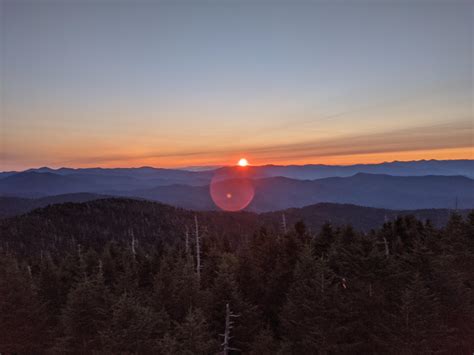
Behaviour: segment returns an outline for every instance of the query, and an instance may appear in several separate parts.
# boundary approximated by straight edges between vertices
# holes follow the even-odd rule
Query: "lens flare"
[[[215,204],[222,210],[231,212],[234,211],[239,211],[247,207],[254,197],[254,188],[251,179],[230,179],[228,180],[213,180],[210,185],[210,195]]]

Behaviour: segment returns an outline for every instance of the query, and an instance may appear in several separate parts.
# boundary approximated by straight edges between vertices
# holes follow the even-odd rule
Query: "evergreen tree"
[[[229,304],[233,313],[240,316],[235,323],[232,331],[233,341],[233,347],[246,351],[248,347],[260,326],[260,319],[257,307],[244,300],[239,287],[236,276],[238,268],[238,261],[236,257],[230,254],[223,254],[218,267],[217,275],[209,294],[207,310],[210,317],[210,325],[215,334],[221,334],[225,328],[226,305]]]
[[[333,330],[335,325],[332,321],[336,311],[335,298],[336,294],[334,284],[335,276],[328,266],[328,262],[321,257],[315,257],[312,252],[312,248],[306,246],[301,253],[295,269],[293,282],[288,292],[288,299],[282,314],[283,337],[286,344],[284,348],[294,353],[314,353],[319,351],[323,353],[333,350],[335,342]]]
[[[172,336],[168,335],[161,341],[160,346],[161,352],[164,354],[201,355],[215,353],[217,349],[217,345],[210,335],[207,322],[201,310],[199,309],[189,310],[183,322],[177,324]]]
[[[154,301],[157,310],[165,309],[172,319],[179,322],[183,320],[187,314],[190,308],[194,308],[199,307],[202,302],[202,294],[199,287],[199,281],[196,274],[193,258],[189,255],[177,255],[169,254],[163,257],[159,272],[155,277],[154,290]]]
[[[68,295],[68,298],[61,317],[60,327],[62,332],[55,346],[55,351],[64,352],[71,352],[75,351],[88,352],[97,351],[101,349],[101,345],[99,333],[104,327],[105,323],[108,318],[109,305],[109,293],[104,284],[102,274],[100,273],[92,278],[86,277],[75,286]]]
[[[281,213],[257,216],[249,213],[199,213],[199,228],[202,234],[202,279],[197,283],[195,263],[191,252],[185,253],[182,227],[194,221],[194,212],[157,205],[148,211],[140,201],[111,200],[97,204],[54,206],[21,217],[0,220],[0,351],[16,353],[112,353],[211,354],[219,351],[219,336],[225,329],[226,303],[235,315],[229,346],[251,354],[416,354],[420,353],[467,354],[474,348],[474,211],[463,219],[464,210],[454,214],[444,228],[409,217],[400,217],[378,229],[363,233],[348,226],[336,228],[327,223],[313,239],[301,225],[281,234]],[[229,230],[230,221],[238,224],[238,230]],[[294,219],[293,212],[287,212],[289,219]]]
[[[401,351],[408,354],[431,353],[439,351],[438,344],[438,336],[443,333],[442,324],[439,314],[439,308],[437,296],[427,287],[427,285],[418,272],[402,294],[398,316],[398,327],[400,334],[400,339]]]
[[[1,329],[0,334],[0,351],[7,353],[41,353],[48,347],[49,337],[46,326],[47,322],[46,308],[39,300],[27,271],[20,267],[14,258],[0,254],[0,325]]]
[[[327,222],[323,225],[319,234],[314,241],[313,245],[315,252],[318,256],[327,256],[327,254],[331,245],[335,240],[336,235],[331,224]]]
[[[335,320],[337,324],[337,333],[339,337],[336,348],[336,352],[362,353],[385,352],[390,350],[390,328],[391,320],[387,311],[386,296],[392,270],[390,261],[378,247],[374,236],[358,236],[352,235],[353,231],[343,230],[338,242],[332,245],[329,254],[329,264],[336,273],[337,309]],[[348,232],[352,236],[343,235]]]
[[[298,250],[300,248],[299,243],[295,234],[290,232],[283,236],[277,236],[269,234],[266,230],[261,230],[249,243],[239,255],[239,267],[237,276],[237,280],[244,297],[261,310],[264,321],[269,323],[274,330],[277,328],[279,315],[282,306],[286,299],[286,292],[291,281],[295,261]]]
[[[279,345],[272,332],[269,328],[263,328],[258,334],[251,345],[249,354],[254,355],[270,355],[277,354],[279,350]]]
[[[100,333],[104,350],[113,352],[146,353],[154,352],[157,343],[169,330],[169,319],[166,313],[162,311],[158,313],[154,312],[152,308],[142,305],[136,298],[124,294],[120,298],[112,307],[110,319],[106,323],[104,329]]]
[[[61,277],[59,268],[54,263],[50,255],[48,253],[41,261],[39,268],[39,274],[37,280],[37,285],[38,295],[42,301],[46,306],[52,322],[51,325],[55,325],[60,314],[60,310],[65,305],[67,294],[67,290],[65,290],[60,278]]]

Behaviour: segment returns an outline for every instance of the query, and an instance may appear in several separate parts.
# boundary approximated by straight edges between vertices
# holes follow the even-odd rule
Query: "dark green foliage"
[[[401,349],[403,353],[409,353],[418,354],[424,352],[435,353],[438,349],[438,336],[446,333],[446,329],[443,329],[443,324],[440,320],[439,307],[438,300],[436,296],[430,289],[418,273],[414,275],[412,280],[403,291],[399,303],[399,309],[397,313],[398,329],[399,332]]]
[[[121,352],[134,353],[143,353],[158,347],[158,343],[170,328],[169,316],[163,311],[159,312],[155,312],[151,307],[142,305],[138,299],[124,294],[120,298],[112,307],[111,316],[100,333],[103,346],[105,350],[115,353]]]
[[[334,273],[329,267],[327,261],[322,257],[314,256],[312,250],[308,245],[301,252],[295,268],[293,282],[288,291],[288,299],[282,313],[283,339],[292,353],[302,354],[334,350],[333,346],[336,342],[336,329],[335,318],[337,314],[337,306],[339,287]]]
[[[267,328],[263,328],[258,334],[255,338],[253,343],[251,344],[249,354],[254,355],[272,355],[277,353],[279,349],[279,345],[273,334],[271,330]]]
[[[107,290],[103,282],[102,274],[92,278],[85,276],[83,280],[78,282],[74,288],[69,292],[67,302],[63,309],[61,317],[60,327],[63,333],[59,338],[57,343],[56,350],[64,352],[73,352],[77,350],[84,352],[90,352],[100,350],[101,346],[99,332],[105,326],[110,310],[110,298]]]
[[[200,309],[191,310],[190,309],[183,322],[177,325],[173,333],[174,335],[174,349],[170,349],[166,352],[173,354],[192,355],[201,355],[213,353],[217,345],[208,329],[206,318]]]
[[[198,278],[195,272],[195,267],[193,258],[189,256],[166,254],[162,257],[160,268],[155,278],[153,298],[156,309],[164,309],[175,320],[182,321],[188,313],[188,310],[199,306],[202,302],[202,293],[199,288]]]
[[[226,304],[230,304],[233,314],[240,315],[231,334],[236,337],[233,345],[238,348],[243,350],[247,349],[248,345],[252,341],[255,334],[260,328],[260,319],[257,307],[246,301],[242,295],[236,276],[238,268],[238,260],[234,255],[226,253],[222,255],[221,259],[218,265],[217,274],[212,285],[207,302],[206,313],[210,316],[212,329],[216,334],[224,333],[225,325],[225,316]]]
[[[48,315],[45,311],[45,306],[41,303],[37,294],[34,289],[33,281],[29,276],[28,272],[24,268],[19,266],[16,260],[4,254],[0,260],[0,323],[1,327],[0,336],[0,348],[2,352],[11,353],[31,353],[40,352],[47,348],[50,339],[46,327]]]
[[[183,354],[214,354],[220,351],[225,325],[226,303],[237,316],[231,332],[230,346],[241,350],[230,353],[263,354],[469,354],[474,346],[474,212],[466,216],[453,215],[444,228],[437,228],[427,221],[422,222],[411,216],[403,216],[387,222],[379,229],[368,232],[347,226],[324,224],[320,230],[312,230],[296,218],[283,234],[280,228],[264,228],[247,214],[199,213],[199,224],[202,240],[201,281],[197,276],[193,233],[194,213],[160,205],[142,205],[140,201],[104,200],[97,203],[55,206],[21,217],[0,221],[0,352],[33,353],[55,352],[64,353]],[[190,232],[188,253],[184,241],[186,226]]]

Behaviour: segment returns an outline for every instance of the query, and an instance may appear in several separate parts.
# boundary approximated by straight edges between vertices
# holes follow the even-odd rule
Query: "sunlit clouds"
[[[331,137],[300,141],[300,139],[276,142],[262,141],[248,144],[231,141],[227,144],[217,145],[211,147],[199,144],[171,144],[161,145],[145,139],[141,140],[130,137],[123,140],[96,140],[77,137],[73,134],[69,139],[43,139],[38,143],[33,140],[25,139],[15,154],[3,156],[4,163],[12,168],[16,167],[48,165],[55,167],[66,166],[88,167],[95,166],[113,167],[122,166],[153,166],[180,167],[190,165],[233,165],[241,159],[241,152],[251,155],[253,165],[271,164],[305,164],[309,163],[334,164],[374,163],[383,161],[429,159],[472,159],[474,130],[469,120],[450,123],[396,130],[375,132],[370,134],[354,133]],[[77,152],[77,146],[83,147],[82,151]]]

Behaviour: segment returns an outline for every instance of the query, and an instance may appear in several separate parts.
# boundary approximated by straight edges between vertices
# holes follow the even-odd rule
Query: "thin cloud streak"
[[[135,161],[155,161],[158,166],[162,160],[170,161],[172,159],[180,162],[187,161],[187,158],[196,158],[204,162],[226,162],[230,156],[234,156],[245,153],[259,160],[268,160],[270,164],[273,160],[314,158],[337,156],[348,156],[364,154],[379,154],[397,152],[404,152],[439,149],[466,148],[473,146],[474,131],[471,120],[463,120],[452,123],[446,123],[384,132],[380,132],[364,135],[351,135],[322,140],[314,140],[296,143],[260,146],[249,146],[235,147],[228,149],[211,149],[158,152],[139,154],[116,154],[73,158],[67,161],[62,161],[58,165],[71,164],[92,164],[117,163]]]

